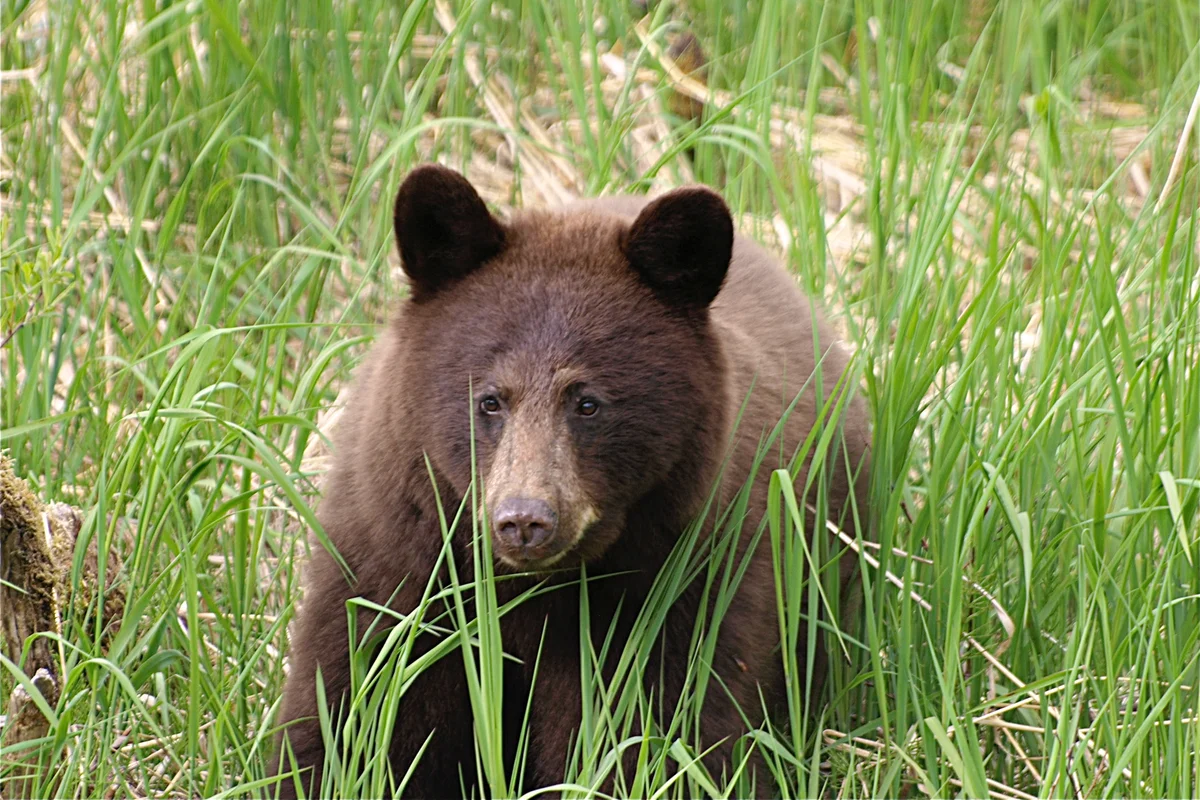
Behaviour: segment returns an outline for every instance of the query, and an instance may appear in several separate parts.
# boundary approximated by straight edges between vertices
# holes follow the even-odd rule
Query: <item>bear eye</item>
[[[481,412],[488,415],[498,414],[501,410],[501,403],[495,396],[490,395],[483,398],[480,402],[479,407]]]
[[[598,402],[590,398],[584,398],[580,400],[577,409],[578,413],[582,416],[589,417],[595,415],[599,408]]]

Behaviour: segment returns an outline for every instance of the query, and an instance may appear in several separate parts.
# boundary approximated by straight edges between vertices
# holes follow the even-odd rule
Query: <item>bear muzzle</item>
[[[558,516],[549,503],[540,499],[525,497],[510,497],[505,499],[493,510],[492,527],[497,540],[512,554],[529,554],[531,560],[537,560],[550,554],[542,552],[552,544],[557,530]]]

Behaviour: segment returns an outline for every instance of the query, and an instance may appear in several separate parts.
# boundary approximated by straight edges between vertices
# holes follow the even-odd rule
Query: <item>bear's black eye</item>
[[[481,412],[488,415],[493,415],[501,412],[501,402],[494,396],[490,395],[483,398],[480,402],[479,407]]]
[[[594,400],[590,398],[584,398],[580,400],[577,409],[578,413],[582,416],[589,417],[595,415],[599,408],[599,404]]]

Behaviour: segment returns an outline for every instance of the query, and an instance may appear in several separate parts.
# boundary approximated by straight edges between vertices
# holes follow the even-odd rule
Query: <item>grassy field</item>
[[[86,509],[83,539],[119,554],[127,604],[107,628],[97,614],[68,615],[55,645],[64,682],[45,747],[27,751],[41,796],[241,796],[263,783],[301,565],[340,394],[401,286],[389,202],[406,169],[432,157],[464,170],[496,206],[550,204],[575,195],[707,183],[722,191],[747,231],[787,257],[804,289],[825,300],[854,346],[875,430],[865,616],[809,717],[755,735],[792,796],[1195,797],[1200,790],[1200,131],[1183,132],[1200,99],[1200,8],[1191,0],[888,2],[881,0],[635,3],[618,0],[468,3],[374,0],[164,2],[7,0],[0,11],[2,260],[0,411],[2,446],[43,497]],[[697,770],[670,784],[657,767],[692,744],[663,719],[635,791],[678,797],[743,790]],[[589,786],[624,733],[619,719],[600,715],[567,779]],[[709,56],[703,82],[681,79],[670,48],[686,30]],[[506,793],[522,789],[494,771],[499,729],[481,725],[480,760]],[[497,659],[492,624],[478,631],[481,684]],[[0,696],[7,698],[21,668],[0,663]],[[77,577],[76,600],[98,608],[100,593]],[[688,92],[706,101],[700,121],[689,118]],[[376,770],[370,782],[340,791],[377,791],[387,778]]]

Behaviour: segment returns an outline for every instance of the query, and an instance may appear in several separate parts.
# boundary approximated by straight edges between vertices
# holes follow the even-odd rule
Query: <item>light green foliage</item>
[[[68,266],[63,263],[58,249],[48,243],[31,254],[18,249],[5,247],[0,265],[0,297],[4,298],[0,310],[0,343],[11,339],[15,332],[36,317],[51,311],[68,296],[72,289],[72,274]],[[10,218],[0,218],[0,240],[8,242]]]
[[[722,191],[743,227],[786,255],[804,288],[833,308],[851,343],[875,430],[870,507],[878,547],[863,548],[863,626],[798,634],[801,605],[838,607],[831,580],[808,581],[831,547],[804,548],[795,531],[820,524],[776,471],[770,524],[742,534],[768,537],[779,577],[780,632],[803,658],[823,635],[837,657],[823,693],[794,684],[787,719],[740,742],[761,749],[790,796],[932,795],[1186,797],[1200,794],[1200,263],[1196,131],[1167,179],[1200,78],[1200,8],[1187,1],[867,0],[652,3],[646,20],[625,0],[527,0],[468,4],[363,2],[48,0],[0,6],[2,253],[0,433],[20,476],[89,512],[80,540],[118,549],[129,600],[115,634],[69,619],[59,649],[65,683],[39,769],[43,795],[240,796],[263,785],[299,573],[328,454],[329,410],[400,288],[391,236],[390,199],[406,169],[433,156],[466,170],[492,203],[539,205],[558,195],[668,186],[693,177]],[[737,778],[706,775],[695,760],[695,728],[713,636],[694,632],[694,667],[680,708],[664,710],[636,676],[680,581],[699,576],[720,609],[736,581],[738,563],[684,539],[628,642],[584,631],[585,729],[567,767],[571,784],[596,787],[621,747],[640,753],[631,796],[743,795]],[[370,795],[403,781],[378,757],[396,702],[431,655],[409,658],[422,625],[449,632],[433,656],[465,659],[477,712],[478,765],[497,791],[522,792],[520,774],[505,773],[501,724],[499,614],[490,585],[461,576],[386,634],[379,655],[360,654],[344,731],[328,789]],[[661,53],[682,27],[703,44],[712,99],[701,124],[673,118]],[[607,683],[597,667],[613,652],[621,666]],[[445,517],[472,526],[472,499]],[[3,664],[0,696],[8,697],[15,665]],[[836,459],[820,433],[806,447]],[[745,503],[724,511],[736,528]]]

